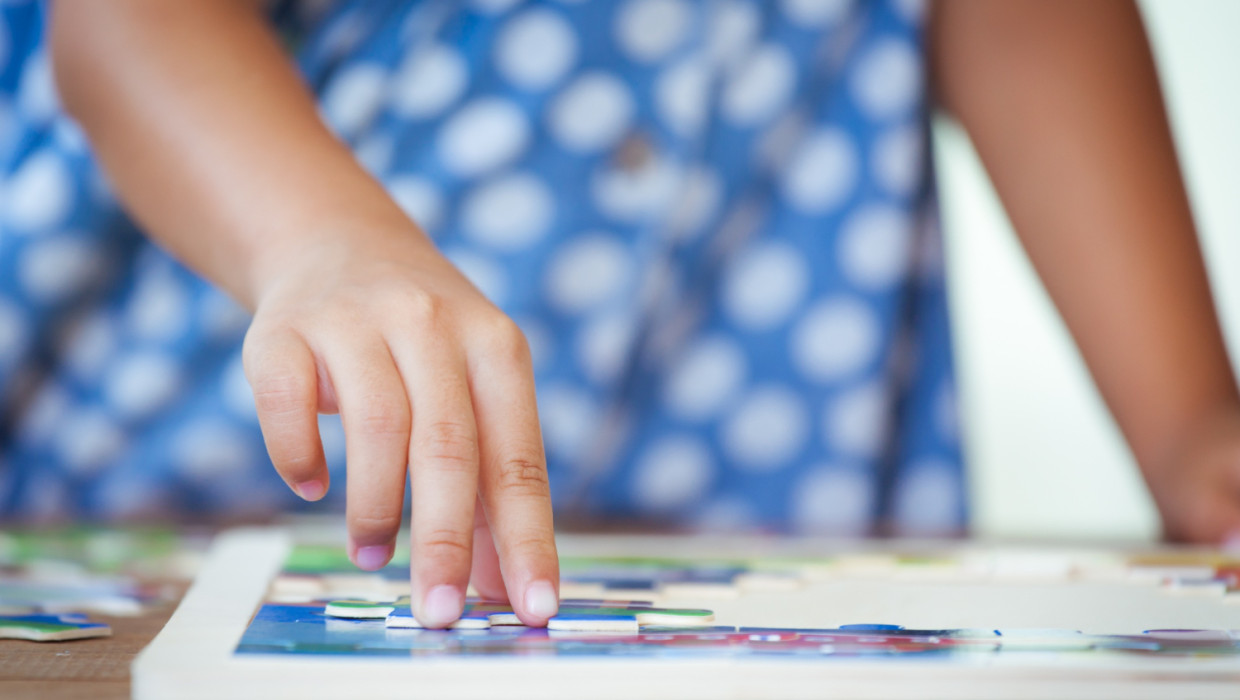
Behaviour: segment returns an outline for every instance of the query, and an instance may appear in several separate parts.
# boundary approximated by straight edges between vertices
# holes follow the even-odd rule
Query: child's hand
[[[543,624],[557,609],[558,570],[547,481],[527,345],[515,325],[477,292],[438,252],[319,119],[317,106],[271,28],[260,3],[179,0],[175,2],[54,3],[50,28],[58,95],[86,131],[125,207],[163,247],[257,312],[245,345],[245,362],[272,461],[291,487],[312,501],[329,487],[315,413],[340,409],[345,427],[349,470],[348,517],[351,556],[362,568],[377,569],[389,560],[401,518],[407,464],[413,485],[413,610],[423,624],[442,627],[458,617],[469,576],[482,595],[510,600],[524,624]]]
[[[412,485],[413,610],[422,624],[441,628],[459,617],[468,580],[487,598],[509,599],[524,624],[541,625],[556,612],[559,581],[550,502],[529,351],[521,331],[414,230],[384,236],[340,235],[326,243],[307,241],[304,255],[280,262],[283,269],[259,290],[256,314],[244,345],[245,370],[254,392],[260,422],[274,466],[293,489],[307,500],[318,500],[329,485],[315,414],[340,411],[346,435],[348,474],[347,514],[350,558],[363,569],[379,569],[390,559],[401,520],[407,466]]]
[[[1197,434],[1190,436],[1175,459],[1147,470],[1146,476],[1153,496],[1162,516],[1166,537],[1176,541],[1235,545],[1240,544],[1240,410],[1229,409],[1201,427]]]

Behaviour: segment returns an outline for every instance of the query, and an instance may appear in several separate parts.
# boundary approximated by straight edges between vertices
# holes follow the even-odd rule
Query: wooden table
[[[7,700],[29,699],[48,700],[118,700],[130,697],[130,666],[135,656],[154,638],[174,611],[186,587],[186,583],[176,583],[176,600],[158,604],[140,617],[115,617],[92,615],[92,619],[111,624],[113,631],[112,637],[59,642],[39,643],[20,640],[0,640],[0,698]]]

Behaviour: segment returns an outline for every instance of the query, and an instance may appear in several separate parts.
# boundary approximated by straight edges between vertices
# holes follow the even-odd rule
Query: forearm
[[[55,3],[51,39],[58,87],[67,110],[82,124],[122,201],[148,232],[176,256],[253,308],[261,289],[291,252],[325,230],[335,235],[380,235],[384,232],[416,233],[416,229],[318,119],[314,103],[255,4],[233,0],[126,0],[105,3],[65,0]]]
[[[1147,42],[1136,7],[1126,2],[984,2],[949,0],[938,5],[934,38],[935,81],[941,101],[967,128],[1029,255],[1078,344],[1101,391],[1144,469],[1162,464],[1182,450],[1202,424],[1220,411],[1235,411],[1240,402],[1215,313]]]

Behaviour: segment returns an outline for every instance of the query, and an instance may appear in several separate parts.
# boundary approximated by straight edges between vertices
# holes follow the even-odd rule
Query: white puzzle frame
[[[142,700],[161,698],[397,698],[639,698],[1046,698],[1234,698],[1240,696],[1240,656],[1184,659],[1089,653],[965,653],[927,657],[835,658],[822,662],[804,658],[512,657],[382,657],[238,655],[233,651],[292,547],[293,535],[280,527],[231,530],[216,538],[202,570],[167,625],[133,664],[133,697]],[[721,625],[831,627],[850,622],[896,622],[911,628],[974,627],[1070,627],[1091,633],[1132,634],[1141,626],[1240,629],[1240,607],[1197,596],[1174,596],[1151,586],[1110,583],[1066,585],[1035,581],[1004,585],[935,581],[840,580],[797,591],[748,594],[733,599],[661,600],[660,605],[713,608]],[[560,549],[601,556],[623,552],[660,556],[712,548],[722,557],[730,553],[727,539],[577,537],[565,538]],[[821,550],[815,543],[781,541],[781,552]],[[901,543],[855,544],[851,547],[898,549]],[[809,601],[814,618],[790,624],[790,619],[803,618]],[[1076,625],[1050,624],[1064,619],[1078,620]]]

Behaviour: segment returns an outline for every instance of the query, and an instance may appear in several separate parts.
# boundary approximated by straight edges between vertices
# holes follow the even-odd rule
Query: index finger
[[[518,328],[510,322],[499,330],[487,349],[487,358],[474,363],[470,376],[481,453],[479,483],[481,498],[493,535],[509,600],[523,624],[540,627],[557,612],[559,575],[547,471],[536,406],[535,391],[528,346]]]

